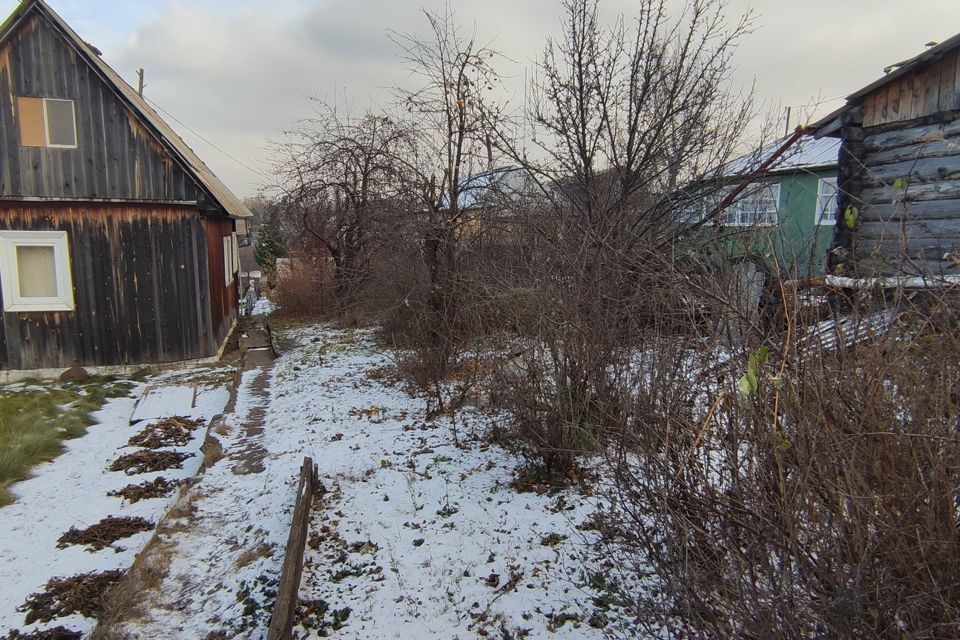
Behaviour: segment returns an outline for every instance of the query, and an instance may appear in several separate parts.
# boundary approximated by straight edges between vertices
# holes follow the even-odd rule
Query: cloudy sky
[[[132,84],[138,67],[146,68],[146,95],[165,111],[169,121],[239,196],[253,195],[262,184],[270,154],[268,142],[312,110],[309,96],[348,96],[356,111],[388,100],[388,88],[406,77],[386,31],[422,33],[425,25],[419,7],[438,8],[444,0],[47,0],[83,37],[103,51],[104,59]],[[944,40],[960,30],[959,0],[915,0],[911,3],[889,0],[727,0],[731,16],[753,7],[756,31],[745,39],[737,54],[736,83],[743,88],[754,84],[766,111],[819,103],[811,117],[840,106],[838,99],[879,77],[884,66],[919,53],[927,42]],[[481,39],[489,39],[515,62],[502,65],[501,72],[516,79],[510,86],[519,87],[525,70],[542,49],[544,38],[559,29],[559,0],[449,0],[461,23],[475,28]],[[640,0],[600,0],[608,20],[621,12],[629,14]],[[0,11],[11,12],[17,0],[0,0]]]

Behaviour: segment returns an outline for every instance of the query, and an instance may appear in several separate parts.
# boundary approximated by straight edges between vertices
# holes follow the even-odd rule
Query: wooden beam
[[[290,640],[298,601],[299,589],[303,565],[303,559],[309,524],[309,517],[317,479],[315,467],[310,457],[305,457],[301,469],[292,524],[288,538],[276,600],[267,635],[267,640]]]
[[[956,82],[958,58],[956,51],[942,61],[938,111],[948,111],[954,109],[954,105]]]

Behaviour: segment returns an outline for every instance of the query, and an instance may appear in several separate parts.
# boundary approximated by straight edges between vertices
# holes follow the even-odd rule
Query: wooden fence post
[[[297,603],[310,513],[316,480],[316,470],[311,458],[305,456],[301,470],[297,490],[296,503],[284,558],[277,596],[267,635],[267,640],[290,640]]]

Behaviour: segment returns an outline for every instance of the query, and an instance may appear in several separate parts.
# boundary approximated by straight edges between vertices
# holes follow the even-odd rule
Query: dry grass
[[[118,517],[108,516],[97,523],[83,529],[72,527],[58,539],[58,548],[64,548],[70,545],[86,545],[96,551],[112,545],[117,541],[134,535],[138,533],[154,529],[154,523],[143,518],[137,517]]]
[[[91,640],[126,640],[131,637],[123,629],[124,622],[144,618],[149,608],[150,593],[159,591],[168,573],[176,543],[166,541],[155,535],[137,557],[133,565],[121,580],[106,593],[103,599],[103,609],[97,626],[90,637]]]
[[[201,452],[203,456],[202,469],[208,469],[224,458],[224,450],[222,445],[218,439],[208,434],[201,448]]]
[[[108,492],[107,496],[120,497],[131,503],[135,503],[141,500],[169,496],[183,482],[178,480],[171,481],[162,477],[158,477],[151,481],[146,481],[139,484],[132,484],[118,490]]]
[[[122,578],[124,572],[118,570],[72,576],[68,578],[52,578],[47,582],[45,591],[30,595],[23,607],[26,612],[25,621],[28,625],[38,622],[49,622],[57,618],[68,616],[76,613],[94,619],[98,618],[104,610],[104,593]]]
[[[237,558],[234,564],[237,569],[242,569],[258,559],[266,557],[271,554],[274,548],[274,544],[261,543],[254,547],[246,550]]]
[[[122,456],[113,462],[108,469],[112,471],[123,471],[128,475],[133,475],[171,469],[181,469],[183,461],[193,456],[193,453],[169,451],[144,450]]]
[[[30,468],[41,462],[51,460],[61,453],[63,440],[79,437],[86,433],[86,427],[93,423],[91,414],[100,408],[108,398],[125,396],[130,392],[131,384],[127,382],[118,382],[111,378],[90,378],[85,381],[71,384],[46,383],[27,381],[0,387],[0,507],[13,501],[9,488],[12,484],[28,477]]]

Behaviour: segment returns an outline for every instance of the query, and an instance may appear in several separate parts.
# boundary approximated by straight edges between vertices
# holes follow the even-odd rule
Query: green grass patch
[[[41,462],[53,459],[63,451],[62,441],[84,435],[89,425],[93,424],[92,413],[101,408],[107,399],[129,395],[134,383],[122,381],[107,377],[91,377],[81,382],[73,383],[54,383],[31,380],[0,386],[0,507],[14,501],[9,489],[13,483],[26,479],[31,468]]]

